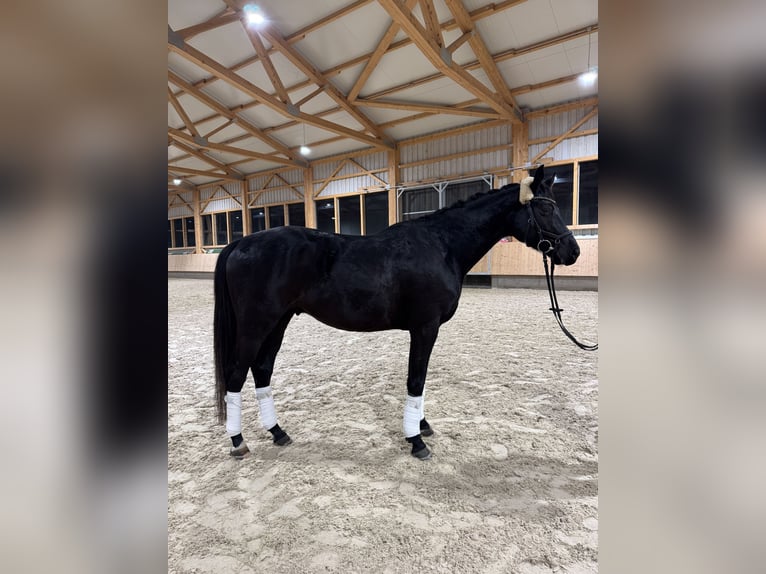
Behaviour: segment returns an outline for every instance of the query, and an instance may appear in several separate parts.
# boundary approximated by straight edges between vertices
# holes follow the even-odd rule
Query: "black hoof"
[[[246,443],[242,442],[239,446],[230,450],[230,456],[238,460],[242,460],[246,455],[250,453],[250,451]]]
[[[432,455],[427,446],[417,451],[412,451],[411,455],[420,460],[430,460]]]
[[[420,434],[423,436],[427,437],[431,436],[435,433],[434,432],[425,418],[420,421]]]
[[[289,445],[292,441],[285,431],[280,428],[279,425],[275,425],[275,426],[268,430],[272,435],[274,444],[280,446],[284,446]]]
[[[273,440],[274,444],[278,445],[279,446],[284,446],[288,445],[292,443],[292,440],[287,433],[283,433],[283,435],[278,438],[275,436]]]
[[[431,452],[422,440],[421,436],[420,434],[415,436],[406,438],[406,441],[412,444],[412,450],[411,455],[421,460],[429,460],[431,457]]]

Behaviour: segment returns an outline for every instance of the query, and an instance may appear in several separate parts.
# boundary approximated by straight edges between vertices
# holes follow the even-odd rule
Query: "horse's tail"
[[[226,376],[227,368],[234,360],[237,328],[236,319],[229,294],[226,276],[226,263],[231,252],[239,241],[234,241],[221,251],[217,260],[214,273],[214,349],[216,386],[215,391],[216,410],[219,424],[223,422],[225,418]]]

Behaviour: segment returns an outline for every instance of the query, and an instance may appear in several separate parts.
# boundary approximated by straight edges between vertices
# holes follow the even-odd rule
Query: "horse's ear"
[[[543,179],[544,175],[544,166],[540,165],[535,172],[533,180],[530,186],[533,192],[536,192],[539,186]]]

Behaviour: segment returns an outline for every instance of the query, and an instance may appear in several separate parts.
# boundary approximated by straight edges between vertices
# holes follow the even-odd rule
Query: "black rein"
[[[573,336],[564,325],[561,316],[563,310],[559,307],[555,290],[554,277],[555,262],[551,260],[550,272],[548,265],[548,253],[554,250],[556,245],[562,237],[572,234],[571,230],[559,235],[553,234],[542,229],[535,218],[534,213],[531,207],[531,201],[548,201],[555,204],[554,200],[544,197],[533,197],[528,205],[530,215],[529,224],[534,224],[539,238],[537,249],[542,253],[548,291],[551,303],[551,310],[563,333],[574,343],[580,348],[587,351],[594,351],[598,349],[598,344],[591,345],[582,343]]]

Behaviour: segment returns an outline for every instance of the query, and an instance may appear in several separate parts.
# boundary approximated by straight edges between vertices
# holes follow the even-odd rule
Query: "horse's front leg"
[[[439,322],[434,322],[410,330],[411,337],[407,385],[407,396],[405,402],[403,424],[405,439],[412,444],[412,455],[422,460],[430,459],[431,452],[422,440],[422,436],[431,436],[433,432],[424,417],[424,402],[425,380],[430,356],[438,334]]]

